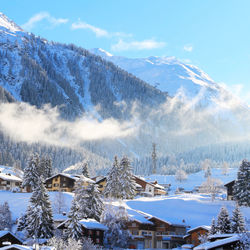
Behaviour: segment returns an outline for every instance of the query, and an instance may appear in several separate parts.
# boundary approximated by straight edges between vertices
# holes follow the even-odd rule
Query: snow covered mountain
[[[69,119],[73,119],[79,116],[85,112],[90,112],[100,119],[111,117],[119,119],[128,118],[133,101],[136,101],[143,105],[157,105],[166,100],[166,94],[150,86],[150,85],[120,69],[111,63],[105,61],[98,56],[93,55],[86,50],[72,45],[66,45],[47,41],[31,34],[25,32],[1,13],[0,16],[0,85],[13,96],[16,100],[27,102],[40,108],[43,104],[50,103],[53,107],[58,105],[63,116]],[[116,105],[123,100],[127,103],[126,108]],[[98,112],[94,107],[99,106]]]
[[[204,72],[197,67],[189,64],[184,63],[174,57],[165,57],[167,56],[159,57],[153,56],[146,58],[128,58],[120,56],[115,56],[99,48],[89,50],[93,53],[100,56],[105,59],[112,62],[130,73],[151,84],[151,85],[164,92],[168,92],[170,96],[175,96],[180,89],[189,97],[193,98],[202,92],[203,95],[202,100],[203,103],[211,103],[211,99],[214,97],[218,97],[222,93],[230,96],[231,94],[215,82]]]

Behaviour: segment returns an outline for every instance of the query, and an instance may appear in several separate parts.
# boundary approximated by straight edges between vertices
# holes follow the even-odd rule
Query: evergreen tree
[[[244,218],[242,214],[238,205],[237,204],[233,212],[232,217],[232,233],[241,233],[247,230],[245,228],[245,223]]]
[[[213,235],[217,233],[217,231],[216,222],[214,218],[212,220],[211,227],[209,231],[209,235]]]
[[[86,210],[86,214],[88,218],[92,218],[98,221],[100,221],[100,218],[103,211],[103,204],[100,193],[96,185],[94,184],[90,184],[87,189],[88,196],[87,197],[87,203],[88,209]]]
[[[121,198],[124,199],[133,199],[136,193],[136,185],[134,179],[133,173],[132,172],[132,168],[129,159],[125,156],[124,156],[121,161],[120,164],[121,177],[120,175],[121,183],[121,189],[122,187]]]
[[[25,167],[24,171],[23,182],[23,186],[31,186],[32,189],[35,189],[36,185],[37,186],[39,178],[39,156],[37,153],[35,154],[30,155],[27,166]]]
[[[47,156],[43,156],[40,161],[39,168],[39,176],[43,176],[43,177],[45,180],[50,177],[52,176],[52,162],[51,158]]]
[[[236,200],[241,207],[241,205],[246,206],[250,206],[250,164],[247,160],[243,160],[237,174],[237,179],[234,186],[234,200]]]
[[[88,163],[84,162],[86,163],[83,163],[82,168],[82,175],[83,175],[88,178],[91,176],[89,176],[88,167]]]
[[[227,209],[224,207],[222,207],[218,216],[217,223],[217,227],[218,233],[223,234],[231,233],[231,222]]]
[[[128,215],[125,208],[123,207],[116,208],[116,207],[110,205],[105,207],[105,209],[102,215],[101,222],[102,223],[108,227],[108,229],[104,234],[104,240],[105,244],[111,248],[127,248],[129,240],[131,239],[131,235],[127,229],[126,225],[129,219],[128,220]]]
[[[106,197],[118,199],[121,198],[121,191],[122,193],[121,186],[122,188],[121,181],[121,171],[118,160],[117,156],[115,156],[114,159],[113,166],[110,171],[107,177],[107,182],[104,191],[104,196]]]
[[[49,198],[49,196],[45,187],[40,178],[37,186],[33,192],[31,197],[29,206],[27,210],[27,220],[26,218],[27,230],[30,236],[34,236],[40,238],[49,238],[53,236],[53,221],[51,204]]]
[[[11,214],[8,202],[4,202],[4,204],[0,205],[0,230],[4,230],[6,229],[10,230],[11,228],[12,221],[11,216]]]
[[[79,206],[76,200],[75,199],[72,201],[72,205],[68,216],[69,218],[69,219],[66,223],[67,230],[66,231],[66,235],[64,235],[68,238],[71,238],[75,240],[79,240],[82,236],[82,226],[79,221],[80,221],[79,210]]]
[[[22,231],[26,229],[27,225],[27,213],[23,214],[18,218],[17,228],[17,231]]]

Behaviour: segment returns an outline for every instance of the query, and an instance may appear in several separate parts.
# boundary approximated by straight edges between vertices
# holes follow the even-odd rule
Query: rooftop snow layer
[[[104,225],[93,219],[83,219],[79,221],[81,225],[82,224],[85,228],[89,229],[93,229],[106,230],[109,229]]]

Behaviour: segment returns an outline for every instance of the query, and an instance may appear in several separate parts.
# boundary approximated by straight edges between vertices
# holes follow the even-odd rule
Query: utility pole
[[[156,161],[157,157],[156,152],[156,145],[154,142],[152,145],[153,149],[152,154],[152,174],[156,174]]]

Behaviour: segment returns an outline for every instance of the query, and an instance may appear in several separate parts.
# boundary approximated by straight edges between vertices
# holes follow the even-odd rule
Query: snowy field
[[[31,193],[14,193],[7,191],[0,191],[0,204],[1,204],[6,201],[9,203],[10,209],[12,213],[12,219],[14,220],[18,218],[21,214],[25,212],[28,205],[29,200],[31,195]],[[73,198],[73,194],[71,193],[65,193],[67,192],[63,193],[65,201],[65,205],[66,205],[64,210],[67,212],[69,211],[71,204],[71,202]],[[57,193],[58,192],[49,192],[51,203],[52,201],[52,208],[53,206],[53,202]]]
[[[204,171],[201,171],[196,173],[188,175],[188,179],[180,183],[175,181],[175,176],[171,175],[152,175],[145,177],[146,181],[153,181],[157,180],[159,184],[171,184],[171,192],[169,193],[173,193],[176,189],[178,187],[182,187],[186,190],[191,190],[196,186],[200,186],[204,181],[205,183],[206,179],[204,176]],[[232,168],[228,170],[228,174],[227,175],[223,175],[222,173],[222,169],[216,168],[212,168],[211,171],[212,175],[210,176],[213,178],[220,179],[223,183],[224,184],[236,179],[237,175],[238,168]]]
[[[133,200],[127,202],[127,206],[132,209],[139,210],[157,217],[164,220],[168,221],[171,223],[176,223],[180,224],[184,223],[192,228],[202,225],[210,225],[213,217],[216,218],[222,206],[227,206],[230,216],[236,204],[232,201],[220,200],[216,200],[212,202],[210,197],[205,195],[195,194],[182,194],[180,195],[172,195],[164,197],[146,198],[140,198]],[[250,207],[244,207],[241,209],[246,219],[250,224]]]

